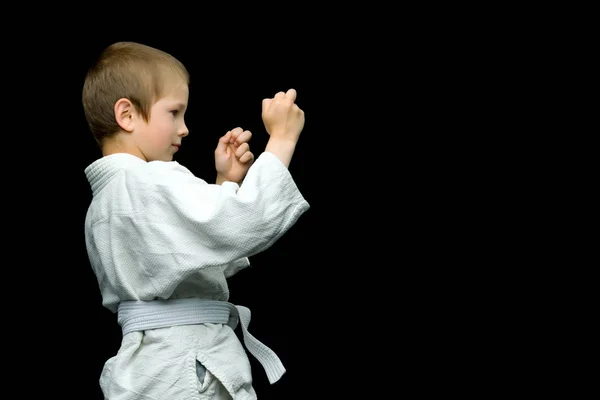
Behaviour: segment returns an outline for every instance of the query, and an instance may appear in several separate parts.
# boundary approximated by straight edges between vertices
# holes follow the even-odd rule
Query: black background
[[[461,207],[476,206],[481,197],[463,197],[464,146],[473,120],[451,111],[462,110],[453,65],[461,65],[453,45],[437,35],[430,41],[428,29],[412,25],[410,31],[386,20],[374,25],[368,14],[354,19],[318,15],[293,28],[288,21],[252,26],[231,23],[216,29],[196,29],[201,23],[179,30],[159,19],[140,30],[127,28],[129,19],[111,18],[111,24],[63,26],[57,21],[49,28],[38,26],[33,39],[9,31],[5,37],[4,176],[4,207],[7,224],[6,252],[11,268],[6,268],[6,342],[16,356],[10,367],[15,386],[26,392],[37,391],[67,399],[101,399],[98,381],[103,364],[118,350],[121,336],[115,316],[102,307],[100,295],[85,249],[83,223],[92,194],[83,169],[101,155],[87,127],[80,99],[85,73],[103,48],[116,41],[131,40],[161,48],[183,61],[191,73],[190,98],[186,119],[190,132],[175,159],[206,180],[214,180],[213,152],[219,137],[237,125],[253,132],[251,150],[258,156],[267,139],[260,117],[261,100],[289,87],[298,90],[297,104],[306,112],[306,124],[289,169],[311,207],[285,236],[267,251],[250,258],[253,265],[230,280],[231,301],[252,309],[251,332],[280,356],[287,372],[278,384],[269,385],[260,365],[250,356],[256,390],[260,399],[386,398],[397,391],[427,393],[440,391],[462,393],[471,378],[455,365],[464,361],[465,348],[455,344],[463,340],[477,340],[477,332],[461,330],[467,293],[460,289],[474,278],[467,266],[481,261],[473,248],[484,241],[484,213],[465,235],[468,215]],[[477,370],[477,359],[465,371]],[[211,22],[207,13],[201,22]]]

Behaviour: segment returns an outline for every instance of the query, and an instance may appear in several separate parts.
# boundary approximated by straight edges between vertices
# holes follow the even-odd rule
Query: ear
[[[124,131],[129,132],[133,131],[135,123],[136,110],[130,100],[125,98],[121,98],[115,103],[114,108],[114,112],[116,121],[119,125]]]

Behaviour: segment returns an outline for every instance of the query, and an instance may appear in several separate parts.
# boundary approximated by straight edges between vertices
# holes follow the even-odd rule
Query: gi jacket
[[[127,300],[144,300],[193,298],[227,301],[229,297],[227,278],[250,265],[248,257],[267,249],[277,241],[309,207],[288,170],[275,155],[264,151],[254,162],[241,185],[226,181],[222,185],[210,184],[197,177],[177,162],[145,161],[126,153],[108,155],[92,163],[85,170],[93,195],[85,220],[85,237],[89,259],[100,288],[103,306],[116,313],[119,302]],[[202,383],[181,379],[180,364],[200,362],[219,379],[234,398],[255,398],[251,383],[250,365],[239,341],[230,327],[220,324],[206,324],[199,326],[157,329],[155,340],[163,340],[160,371],[151,372],[148,360],[134,359],[144,345],[144,332],[133,332],[125,336],[119,354],[107,361],[100,380],[104,392],[111,391],[126,399],[126,393],[160,393],[159,398],[179,399],[189,398],[189,391],[202,390]],[[143,366],[146,378],[132,373],[135,369]],[[187,342],[187,351],[180,345]]]

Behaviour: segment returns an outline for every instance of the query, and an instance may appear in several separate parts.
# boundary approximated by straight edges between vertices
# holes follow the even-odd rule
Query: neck
[[[126,153],[131,154],[145,161],[147,161],[142,153],[136,145],[127,142],[123,140],[119,140],[118,135],[117,137],[106,139],[102,146],[102,155],[107,156],[113,154],[122,153]]]

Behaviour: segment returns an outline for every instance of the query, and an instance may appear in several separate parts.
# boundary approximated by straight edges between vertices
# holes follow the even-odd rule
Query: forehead
[[[182,80],[175,81],[166,81],[163,91],[163,95],[159,101],[160,102],[175,102],[187,104],[189,95],[189,88],[186,82]]]

